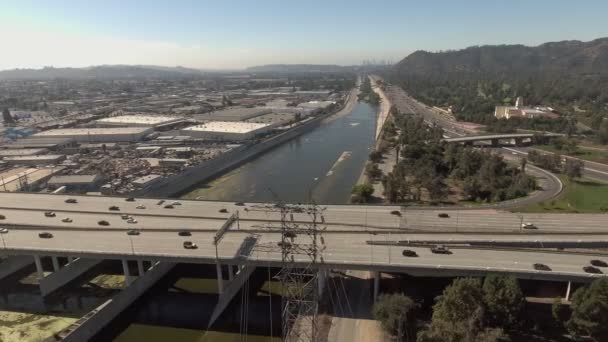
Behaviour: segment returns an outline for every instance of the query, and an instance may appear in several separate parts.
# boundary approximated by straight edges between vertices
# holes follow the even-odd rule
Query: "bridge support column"
[[[565,301],[569,301],[571,290],[571,283],[569,280],[568,283],[565,297]]]
[[[58,257],[54,256],[52,258],[52,263],[54,272],[55,272],[59,271],[60,267],[60,266],[59,262]]]
[[[144,275],[145,272],[143,262],[142,260],[137,260],[138,270],[138,274],[140,277]]]
[[[123,272],[125,280],[125,288],[130,286],[132,282],[128,262],[125,258],[121,260],[122,264]]]
[[[44,271],[42,265],[40,256],[36,255],[35,254],[34,259],[36,267],[37,275],[37,279],[40,280],[44,278]]]
[[[220,264],[219,261],[216,261],[216,268],[218,287],[218,294],[220,294],[220,296],[223,292],[223,280],[222,269]]]
[[[499,141],[498,139],[495,139],[491,140],[491,146],[494,147],[498,147],[499,145]]]
[[[373,286],[374,296],[373,295],[374,302],[375,302],[378,296],[380,288],[380,285],[381,273],[377,271],[375,271],[373,272],[374,280],[374,288]]]
[[[229,281],[232,281],[234,278],[234,273],[233,266],[231,265],[227,265],[228,271],[228,277]]]
[[[522,146],[523,142],[523,139],[521,138],[516,138],[514,139],[515,143],[515,146]]]
[[[324,290],[326,284],[327,270],[321,269],[319,270],[318,271],[317,282],[318,290],[318,294],[319,298],[321,298],[323,294]]]

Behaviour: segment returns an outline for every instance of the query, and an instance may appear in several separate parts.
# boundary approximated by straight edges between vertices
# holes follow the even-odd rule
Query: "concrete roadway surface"
[[[562,155],[562,158],[574,159],[575,160],[580,160],[584,163],[585,167],[583,174],[584,177],[593,180],[605,183],[608,183],[608,165],[600,163],[588,161],[577,158]],[[549,152],[545,151],[533,148],[534,147],[506,147],[502,149],[507,151],[515,156],[523,157],[527,155],[530,150],[534,150],[546,154],[552,154]]]
[[[603,258],[590,253],[579,254],[526,250],[497,250],[466,248],[452,248],[452,254],[433,254],[428,247],[407,247],[417,253],[419,257],[405,257],[401,255],[403,248],[371,245],[366,242],[371,238],[366,234],[328,234],[324,234],[324,247],[320,253],[319,264],[332,269],[357,270],[375,270],[387,272],[403,272],[414,275],[425,276],[476,276],[491,272],[509,273],[521,278],[533,279],[587,281],[603,275],[585,273],[583,269],[592,259]],[[81,231],[59,230],[49,230],[54,236],[48,239],[39,238],[36,231],[15,229],[1,235],[3,244],[0,251],[10,255],[77,256],[95,259],[130,259],[193,263],[215,263],[215,249],[212,244],[214,232],[193,232],[191,237],[182,237],[174,232],[161,232],[143,231],[139,236],[130,236],[120,231],[88,231],[85,236]],[[222,240],[218,249],[219,258],[222,263],[233,264],[251,263],[257,265],[281,265],[281,254],[278,247],[279,235],[267,233],[254,235],[243,232],[229,232]],[[240,251],[245,237],[255,237],[257,241],[252,252],[242,255]],[[538,271],[533,268],[533,263],[543,263],[550,267],[552,271]],[[309,257],[303,254],[295,256],[295,261],[306,265],[310,263]],[[184,249],[183,241],[192,241],[198,245],[198,249]],[[297,237],[296,242],[307,243],[306,237]]]
[[[0,227],[24,229],[46,227],[57,229],[88,230],[136,229],[153,230],[199,230],[216,231],[230,215],[238,210],[240,219],[239,224],[244,229],[271,230],[280,228],[280,214],[272,204],[257,204],[247,203],[239,206],[232,202],[192,201],[182,200],[172,209],[167,209],[163,206],[178,201],[168,200],[158,206],[159,199],[139,199],[129,202],[123,198],[99,196],[83,196],[19,193],[0,193],[0,214],[5,217],[0,223]],[[448,232],[520,232],[521,223],[531,222],[539,228],[534,233],[608,233],[607,214],[520,214],[491,210],[433,209],[391,206],[329,205],[322,207],[324,222],[318,217],[319,226],[326,226],[328,231],[398,230]],[[313,221],[308,213],[294,213],[293,217],[294,223],[305,223]],[[120,217],[125,214],[134,217],[138,223],[130,224]],[[45,217],[45,211],[53,211],[56,217]],[[77,199],[77,204],[64,203],[69,198]],[[110,211],[109,206],[117,205],[121,211]],[[101,220],[108,221],[109,226],[102,226],[97,223]],[[73,222],[61,222],[65,218],[70,218]],[[445,212],[449,217],[438,217]],[[142,205],[146,209],[136,209]]]

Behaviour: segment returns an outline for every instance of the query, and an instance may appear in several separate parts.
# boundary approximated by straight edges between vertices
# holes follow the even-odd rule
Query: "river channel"
[[[202,184],[182,197],[189,199],[254,202],[281,201],[294,203],[313,201],[326,204],[343,204],[348,202],[352,187],[360,176],[374,142],[377,108],[366,103],[357,103],[350,113],[328,118],[321,126],[290,141],[206,184]]]

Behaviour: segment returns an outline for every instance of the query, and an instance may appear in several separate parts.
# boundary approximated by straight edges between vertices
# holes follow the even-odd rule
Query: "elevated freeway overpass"
[[[123,198],[109,197],[0,193],[0,224],[9,231],[1,235],[0,253],[9,255],[52,256],[65,256],[92,259],[150,260],[191,263],[254,264],[279,265],[280,261],[277,244],[280,240],[280,216],[271,204],[253,204],[200,201],[182,201],[151,199],[136,199],[129,201]],[[325,207],[324,213],[326,230],[323,234],[325,246],[319,266],[330,268],[460,275],[503,272],[536,279],[588,279],[595,276],[584,272],[582,268],[593,257],[593,253],[571,255],[537,250],[508,249],[494,250],[467,244],[459,239],[481,241],[518,239],[523,242],[553,241],[552,248],[560,241],[575,246],[577,242],[594,243],[608,242],[605,214],[514,214],[492,210],[444,211],[401,208],[397,206],[377,206],[335,205]],[[433,255],[426,246],[412,246],[420,254],[420,258],[404,258],[399,248],[368,244],[369,239],[418,240],[427,244],[444,243],[451,238],[460,248],[450,255]],[[232,230],[221,243],[216,260],[212,241],[214,235],[230,214],[239,211],[239,230]],[[238,249],[246,238],[253,236],[257,239],[256,249],[248,256],[237,255]],[[553,270],[548,272],[536,271],[531,267],[535,261],[554,265]],[[294,214],[294,222],[308,222],[308,215],[304,212]],[[183,249],[185,239],[194,242],[200,247],[194,250]],[[533,222],[538,229],[524,231],[520,225],[525,222]],[[48,239],[39,238],[38,232],[52,232],[53,237]],[[121,215],[131,215],[138,223],[127,223]],[[136,229],[141,233],[133,237],[125,233],[130,229]],[[192,236],[184,237],[177,235],[182,230],[190,231]],[[44,216],[47,211],[53,211],[54,217]],[[101,220],[109,222],[107,226],[98,225]],[[75,199],[77,203],[66,203],[66,199]],[[439,217],[438,213],[448,213],[448,217]],[[110,210],[109,206],[117,206],[119,210]],[[71,222],[63,222],[63,218],[70,218]],[[173,208],[164,208],[169,203]]]
[[[7,258],[0,262],[0,279],[34,264],[42,296],[53,292],[75,280],[104,260],[120,261],[125,278],[125,289],[60,334],[65,341],[86,340],[108,323],[179,263],[216,265],[219,296],[213,314],[214,320],[220,315],[256,267],[282,267],[282,256],[278,244],[282,238],[280,231],[280,214],[273,204],[150,199],[17,193],[0,193],[0,256]],[[324,207],[324,225],[327,229],[321,233],[321,250],[314,266],[319,271],[318,284],[320,293],[328,270],[365,270],[374,273],[374,295],[378,294],[381,272],[403,273],[415,276],[449,277],[458,276],[483,276],[489,273],[509,274],[524,279],[571,282],[589,282],[605,274],[588,273],[583,269],[594,259],[608,260],[608,255],[589,249],[608,246],[606,215],[532,214],[521,215],[490,210],[472,210],[416,209],[388,206],[329,205]],[[214,243],[217,231],[233,213],[238,213],[238,224],[230,230],[216,247]],[[451,254],[435,254],[429,247],[439,243],[448,244]],[[310,222],[306,210],[293,214],[293,222]],[[295,256],[294,265],[309,266],[309,256]],[[531,221],[539,228],[524,231],[520,224]],[[52,272],[43,268],[43,258],[52,260]],[[415,251],[418,257],[402,256],[403,248]],[[197,244],[197,249],[184,249],[185,240]],[[573,253],[560,247],[587,249]],[[41,231],[52,234],[52,238],[40,238]],[[546,265],[548,269],[536,269],[537,262]],[[121,215],[133,217],[134,223],[129,223]],[[180,236],[179,231],[188,231],[191,236]],[[126,234],[135,228],[139,235]],[[132,276],[135,263],[138,276]]]
[[[563,134],[551,133],[540,134],[528,133],[514,133],[512,134],[503,134],[481,135],[473,135],[449,138],[442,139],[444,142],[451,143],[462,143],[466,145],[471,145],[476,142],[483,142],[491,144],[493,146],[499,146],[501,141],[514,141],[515,146],[521,146],[526,141],[534,143],[543,143],[550,139],[563,136]]]

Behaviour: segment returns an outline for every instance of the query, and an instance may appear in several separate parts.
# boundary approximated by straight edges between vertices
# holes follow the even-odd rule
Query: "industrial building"
[[[184,119],[180,117],[153,115],[120,115],[122,116],[117,116],[100,119],[95,121],[96,126],[101,127],[151,127],[155,128],[166,127],[170,127],[179,123],[184,122]]]
[[[44,165],[57,164],[62,161],[67,157],[64,155],[30,155],[28,156],[12,156],[4,157],[3,161],[9,164],[16,165]]]
[[[67,191],[72,192],[84,192],[96,190],[99,184],[102,179],[99,175],[61,175],[59,176],[54,176],[48,180],[47,185],[50,189],[57,189],[61,187],[65,186]]]
[[[232,121],[212,121],[203,124],[185,128],[180,131],[181,134],[189,135],[196,138],[217,141],[238,141],[250,139],[259,134],[265,133],[271,129],[272,125],[261,123],[256,123]]]
[[[203,120],[226,121],[243,121],[255,117],[270,113],[273,111],[269,108],[265,107],[255,107],[251,108],[243,107],[235,107],[203,114],[196,115],[192,116],[197,120]]]
[[[26,168],[18,167],[0,173],[0,191],[8,192],[25,191],[30,191],[38,189],[47,180],[55,174],[62,172],[64,169],[63,167],[43,168]]]
[[[35,138],[31,137],[20,139],[13,142],[9,144],[3,146],[4,148],[17,149],[38,149],[42,148],[56,151],[76,146],[76,142],[73,138],[60,136],[56,137],[46,137],[40,136]]]
[[[153,132],[153,128],[147,127],[117,127],[115,128],[76,128],[54,129],[38,133],[33,136],[35,138],[71,138],[80,143],[105,142],[136,142],[141,140],[148,134]]]

